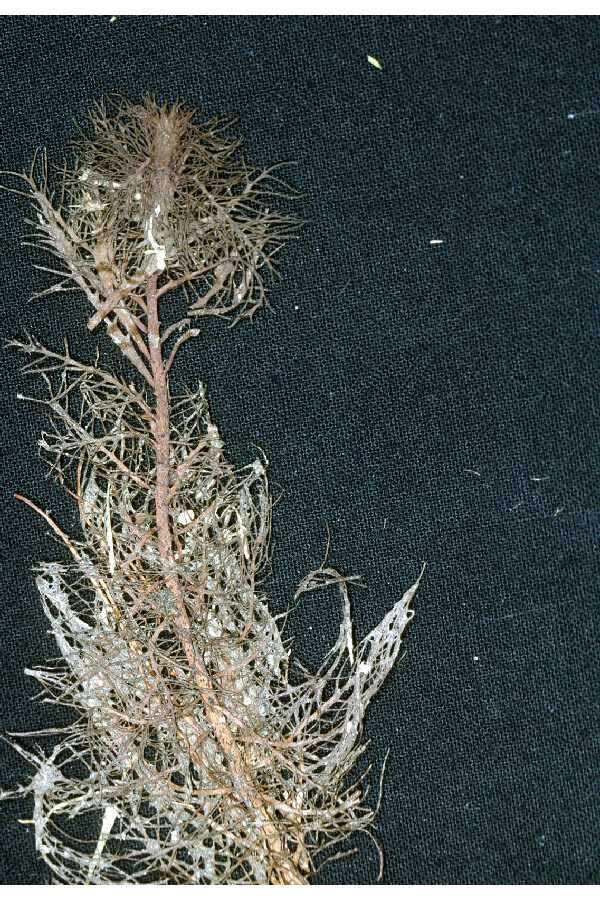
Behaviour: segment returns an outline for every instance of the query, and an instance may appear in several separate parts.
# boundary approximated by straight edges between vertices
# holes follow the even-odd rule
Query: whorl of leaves
[[[271,205],[296,196],[276,174],[281,165],[259,170],[248,166],[239,152],[240,141],[226,135],[232,121],[214,118],[198,125],[193,112],[178,104],[163,106],[148,97],[138,104],[119,99],[110,104],[99,104],[91,116],[91,133],[74,145],[75,161],[61,171],[57,191],[51,190],[45,155],[39,156],[30,175],[25,177],[38,210],[34,240],[67,264],[67,271],[56,272],[85,290],[106,299],[118,290],[120,304],[136,313],[136,295],[150,274],[162,273],[175,282],[204,284],[204,292],[193,291],[188,299],[190,315],[224,315],[235,311],[237,318],[250,316],[267,301],[262,270],[274,272],[274,258],[281,247],[299,228],[298,218],[273,211]]]

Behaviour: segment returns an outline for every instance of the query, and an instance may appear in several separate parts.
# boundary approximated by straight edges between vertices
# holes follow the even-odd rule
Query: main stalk
[[[227,722],[227,713],[221,704],[203,660],[197,653],[193,642],[190,619],[186,607],[184,593],[175,569],[173,538],[169,505],[171,465],[170,418],[170,401],[166,368],[162,348],[157,275],[153,275],[148,280],[146,294],[149,355],[155,404],[153,427],[156,466],[155,483],[155,510],[158,548],[160,556],[169,572],[165,580],[175,602],[175,623],[186,657],[202,699],[204,716],[228,762],[232,792],[250,812],[263,835],[270,883],[281,884],[303,884],[307,883],[286,852],[266,803],[249,775],[242,753]],[[192,720],[199,741],[203,739],[202,729]]]

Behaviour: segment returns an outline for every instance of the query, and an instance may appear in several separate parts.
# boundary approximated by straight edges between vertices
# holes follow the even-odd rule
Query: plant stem
[[[270,882],[282,884],[303,884],[307,883],[284,849],[279,833],[266,807],[265,800],[250,777],[241,751],[230,728],[203,660],[196,652],[192,638],[191,625],[181,585],[174,569],[175,565],[169,507],[170,485],[170,403],[166,367],[162,356],[157,276],[153,275],[148,280],[146,293],[147,307],[148,341],[155,405],[153,428],[156,459],[155,505],[158,551],[167,568],[173,571],[164,579],[174,599],[176,609],[175,624],[186,656],[202,699],[205,717],[227,759],[233,789],[245,806],[250,810],[263,833],[266,847]],[[199,725],[196,732],[202,733]]]
[[[157,276],[153,275],[149,280],[147,288],[147,304],[148,340],[155,401],[154,436],[156,459],[155,510],[156,517],[158,546],[160,557],[167,563],[173,563],[172,539],[169,514],[170,438],[170,416],[168,383],[162,354],[157,289]]]

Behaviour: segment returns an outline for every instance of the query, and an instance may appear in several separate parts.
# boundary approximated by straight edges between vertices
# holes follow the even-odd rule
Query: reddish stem
[[[168,383],[161,348],[160,321],[158,310],[157,276],[153,275],[149,280],[147,288],[148,326],[148,340],[155,401],[154,435],[156,458],[155,510],[157,527],[158,547],[161,558],[168,562],[173,560],[171,530],[169,516],[170,436],[170,419]]]
[[[259,821],[270,856],[270,881],[287,885],[307,883],[285,851],[278,831],[267,809],[263,798],[248,773],[242,753],[230,729],[204,662],[196,652],[191,634],[191,625],[179,579],[174,571],[164,579],[175,601],[176,611],[175,622],[184,650],[202,699],[205,717],[228,760],[233,789],[245,806],[250,809]],[[153,426],[156,459],[155,508],[159,554],[169,569],[174,566],[173,539],[171,528],[169,504],[170,488],[170,459],[171,451],[168,378],[162,355],[158,298],[157,274],[148,280],[147,291],[148,340],[155,403],[155,414]],[[194,720],[192,724],[200,731]]]

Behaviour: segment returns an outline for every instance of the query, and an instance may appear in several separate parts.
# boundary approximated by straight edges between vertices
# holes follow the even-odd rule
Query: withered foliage
[[[32,794],[36,847],[58,881],[66,883],[304,883],[354,832],[371,830],[375,811],[366,805],[361,780],[350,773],[362,751],[361,730],[366,707],[395,662],[418,581],[400,598],[378,626],[354,646],[347,579],[323,566],[302,581],[298,594],[335,584],[341,595],[342,617],[338,639],[315,674],[292,662],[281,632],[283,620],[271,614],[259,584],[269,552],[271,505],[263,460],[236,471],[227,460],[202,389],[175,398],[169,392],[168,373],[181,342],[195,335],[194,315],[249,316],[266,301],[263,277],[281,244],[295,231],[296,221],[269,210],[272,195],[289,195],[272,171],[249,170],[216,120],[198,126],[189,110],[145,100],[138,105],[120,100],[110,114],[102,106],[92,115],[93,135],[81,143],[73,170],[64,172],[57,195],[50,192],[44,163],[24,178],[36,211],[37,243],[60,259],[59,282],[47,290],[81,289],[92,306],[89,328],[102,323],[141,378],[137,385],[43,347],[33,337],[14,343],[30,357],[25,370],[46,380],[48,404],[55,426],[41,437],[41,447],[79,505],[81,536],[67,537],[47,513],[38,510],[66,545],[70,562],[42,564],[36,583],[61,656],[57,663],[30,670],[49,700],[73,708],[73,725],[52,732],[55,742],[46,753],[39,744],[13,744],[36,771],[29,783],[2,795]],[[189,293],[185,319],[164,327],[170,290],[183,286]],[[83,838],[93,826],[97,835],[91,843]]]

